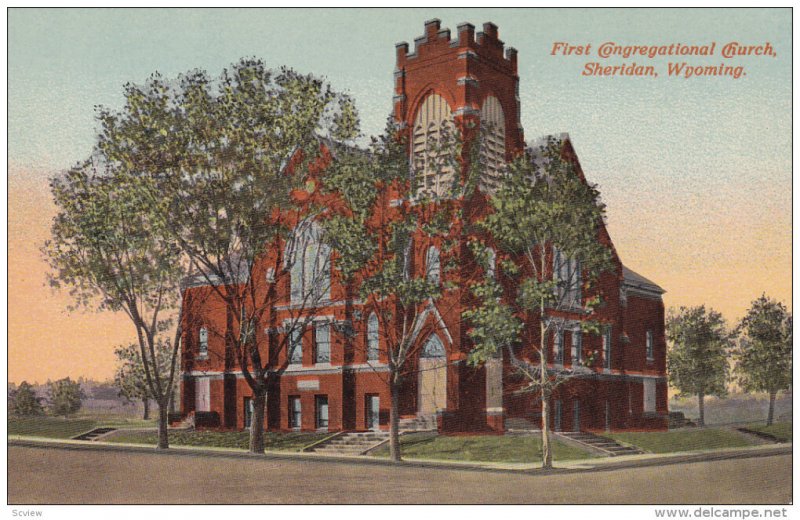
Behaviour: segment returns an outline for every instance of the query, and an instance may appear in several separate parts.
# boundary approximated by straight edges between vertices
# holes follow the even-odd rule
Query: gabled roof
[[[635,272],[623,265],[623,282],[626,288],[632,289],[654,294],[659,296],[666,292],[666,291],[654,282]]]

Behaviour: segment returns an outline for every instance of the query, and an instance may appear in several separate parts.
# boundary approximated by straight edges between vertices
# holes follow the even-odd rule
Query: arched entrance
[[[445,348],[437,334],[432,334],[425,342],[419,361],[418,390],[418,415],[433,415],[438,411],[446,408],[447,400],[447,391],[446,387],[447,381],[446,357]]]

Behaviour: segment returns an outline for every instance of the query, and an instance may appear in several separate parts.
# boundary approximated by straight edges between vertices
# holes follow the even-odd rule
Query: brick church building
[[[624,266],[603,225],[597,238],[610,246],[614,268],[599,278],[605,301],[596,318],[605,325],[601,335],[580,332],[581,313],[568,317],[570,328],[549,338],[550,359],[566,368],[585,357],[585,352],[598,352],[590,367],[591,373],[562,384],[553,395],[551,424],[556,431],[662,429],[667,427],[667,397],[665,321],[661,287]],[[425,23],[425,34],[414,41],[413,54],[406,43],[396,45],[394,117],[408,131],[411,159],[426,154],[426,145],[445,124],[459,124],[470,121],[491,129],[486,146],[487,168],[480,189],[489,193],[501,181],[501,164],[526,148],[521,123],[516,49],[504,47],[495,25],[487,22],[477,34],[472,24],[459,24],[455,38],[434,19]],[[345,292],[333,275],[327,295],[308,313],[314,313],[311,329],[298,336],[284,372],[267,396],[266,425],[268,430],[289,431],[388,429],[390,396],[386,378],[388,367],[374,316],[357,300],[346,301]],[[438,324],[419,337],[420,346],[413,364],[418,369],[404,382],[399,411],[407,423],[426,425],[450,432],[483,431],[501,432],[510,428],[539,427],[541,406],[531,394],[517,392],[518,380],[509,361],[501,357],[476,368],[466,365],[469,339],[457,305],[441,311],[434,306],[428,318]],[[248,427],[252,411],[252,391],[235,365],[226,361],[224,338],[209,334],[207,323],[225,321],[224,308],[211,302],[199,307],[186,307],[184,311],[203,315],[187,322],[202,324],[183,329],[181,364],[181,415],[201,417],[210,425],[236,429]],[[423,166],[421,189],[436,195],[449,180],[445,172],[428,173]],[[293,286],[285,291],[286,299],[272,309],[278,323],[293,310]],[[342,332],[346,307],[356,319],[349,321],[362,348],[355,348]],[[184,283],[184,297],[209,290],[196,277]],[[563,136],[564,155],[573,162],[579,175],[584,175],[568,136]],[[431,260],[430,251],[418,253],[421,265]],[[322,246],[314,254],[326,254]]]

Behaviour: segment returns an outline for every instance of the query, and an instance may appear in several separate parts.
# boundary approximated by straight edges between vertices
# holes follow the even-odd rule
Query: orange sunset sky
[[[71,297],[65,292],[53,292],[46,284],[46,265],[40,254],[54,211],[46,180],[89,154],[94,138],[94,104],[120,107],[124,82],[141,81],[157,69],[169,77],[198,66],[214,74],[241,56],[263,56],[271,67],[287,64],[301,71],[324,75],[335,89],[351,92],[359,106],[364,134],[378,134],[391,105],[394,43],[420,36],[424,20],[436,17],[452,29],[465,20],[479,27],[486,21],[497,23],[502,40],[519,50],[521,118],[528,140],[550,133],[569,132],[588,179],[597,183],[608,209],[608,229],[624,264],[666,288],[665,306],[706,304],[721,312],[732,325],[762,292],[791,306],[791,11],[785,10],[613,11],[417,10],[325,11],[309,17],[300,11],[194,10],[187,11],[47,10],[11,10],[9,21],[8,290],[8,378],[14,382],[83,376],[104,379],[114,376],[114,345],[135,340],[133,327],[123,314],[67,310]],[[740,78],[653,79],[579,77],[584,59],[549,56],[553,41],[600,42],[612,40],[636,44],[720,41],[770,42],[777,50],[776,59],[741,58],[747,75]],[[360,51],[345,61],[342,54],[355,47]]]

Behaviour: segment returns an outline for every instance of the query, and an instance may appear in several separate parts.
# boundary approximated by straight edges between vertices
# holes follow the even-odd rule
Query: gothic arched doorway
[[[425,341],[419,361],[418,390],[418,415],[431,415],[447,407],[447,373],[445,348],[437,334],[433,334]]]

